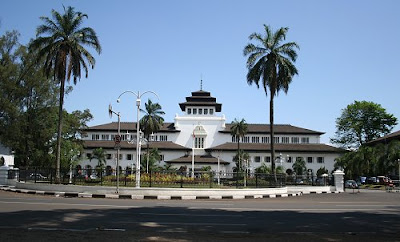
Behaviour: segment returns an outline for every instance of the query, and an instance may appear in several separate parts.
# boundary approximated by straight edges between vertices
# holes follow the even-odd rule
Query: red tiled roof
[[[111,123],[107,123],[105,124],[89,127],[84,131],[107,131],[114,132],[118,130],[118,122],[113,122]],[[120,126],[121,132],[131,131],[130,132],[132,133],[136,132],[136,122],[122,122],[120,123],[121,127]],[[159,132],[179,132],[181,131],[175,129],[174,124],[175,123],[163,123],[163,125],[160,130]]]
[[[324,134],[323,132],[315,131],[307,129],[285,124],[274,124],[274,133],[277,135],[282,134],[313,135],[320,135]],[[248,134],[270,134],[270,125],[266,124],[248,124]],[[105,124],[93,126],[84,130],[87,131],[101,131],[116,132],[118,128],[118,124],[119,123],[115,122]],[[136,133],[136,122],[121,122],[121,132],[126,132],[127,130],[131,133]],[[159,132],[181,132],[175,129],[174,123],[164,123],[162,127]],[[219,132],[223,133],[230,133],[231,124],[226,124],[225,130]]]
[[[288,134],[309,135],[321,135],[325,133],[323,132],[315,131],[290,125],[286,124],[274,124],[274,134],[278,135],[279,134]],[[259,133],[266,134],[270,134],[270,125],[268,124],[248,124],[248,134],[256,134],[254,133],[261,134]],[[225,130],[219,132],[226,133],[230,133],[231,131],[230,130],[232,125],[230,124],[226,124],[226,126]]]
[[[196,154],[194,158],[195,164],[218,164],[218,158],[208,155],[202,155],[204,156],[197,155]],[[176,159],[168,161],[164,161],[167,163],[191,163],[192,161],[192,157],[191,155],[187,155]],[[220,164],[228,164],[230,163],[221,159],[220,160]]]
[[[324,144],[275,144],[275,152],[297,152],[320,153],[344,153],[347,152],[343,149],[331,146]],[[270,144],[260,143],[240,143],[240,149],[245,151],[260,152],[267,152],[271,151]],[[237,143],[226,143],[224,144],[207,149],[209,151],[237,151]]]

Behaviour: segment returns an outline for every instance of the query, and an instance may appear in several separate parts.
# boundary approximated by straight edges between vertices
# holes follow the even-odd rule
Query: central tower
[[[218,115],[221,111],[222,104],[217,102],[216,98],[211,96],[210,92],[200,90],[191,93],[191,96],[186,97],[186,101],[182,103],[178,103],[183,114],[182,116],[176,115],[174,125],[176,129],[180,130],[180,133],[176,143],[192,149],[194,143],[195,148],[200,150],[198,153],[202,153],[201,150],[217,145],[224,141],[218,138],[220,131],[225,129],[225,115]]]

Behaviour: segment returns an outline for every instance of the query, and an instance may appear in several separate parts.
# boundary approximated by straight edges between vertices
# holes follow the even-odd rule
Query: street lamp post
[[[132,91],[128,90],[120,94],[117,100],[118,104],[120,101],[121,96],[125,94],[126,93],[130,93],[136,96],[137,117],[137,123],[136,127],[137,131],[136,134],[137,139],[136,144],[136,188],[140,188],[140,152],[139,148],[140,136],[139,132],[140,128],[139,120],[140,112],[141,97],[145,94],[148,93],[153,93],[158,99],[158,95],[155,92],[151,91],[147,91],[141,94],[140,93],[139,91],[136,93]]]
[[[398,177],[398,183],[399,181],[398,185],[400,188],[400,159],[396,160],[398,161],[398,172],[399,170]]]
[[[121,138],[120,133],[120,112],[116,112],[112,110],[112,107],[110,103],[109,108],[109,115],[111,119],[112,115],[113,114],[117,115],[118,119],[118,136],[119,137],[115,138],[115,144],[117,147],[116,168],[116,170],[117,184],[116,193],[119,193],[119,165],[120,141]]]

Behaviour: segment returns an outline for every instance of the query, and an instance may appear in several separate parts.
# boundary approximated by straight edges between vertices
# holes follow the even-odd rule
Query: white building
[[[231,173],[236,165],[232,160],[237,151],[237,143],[230,133],[231,123],[227,124],[225,116],[220,114],[222,105],[216,102],[216,98],[212,97],[209,92],[201,90],[192,93],[191,97],[186,97],[186,102],[179,103],[183,115],[176,115],[173,123],[167,121],[158,133],[154,135],[153,140],[150,144],[150,148],[158,148],[162,158],[158,164],[163,167],[167,162],[176,168],[186,167],[190,171],[192,164],[192,153],[194,150],[194,163],[195,171],[205,166],[211,166],[212,170],[217,171],[219,166],[219,171]],[[331,172],[334,168],[334,160],[345,151],[335,147],[320,143],[320,136],[324,133],[290,125],[275,125],[275,151],[278,158],[276,162],[277,166],[283,166],[284,170],[292,170],[292,166],[297,157],[303,157],[306,162],[307,169],[311,170],[314,174],[319,168],[324,167]],[[113,122],[105,124],[94,126],[87,129],[87,135],[84,139],[85,154],[81,163],[81,168],[92,168],[97,165],[96,161],[89,162],[89,158],[93,150],[100,147],[107,151],[107,167],[116,168],[116,154],[114,138],[117,133],[118,123]],[[250,159],[247,163],[251,171],[263,164],[271,165],[270,142],[270,125],[258,124],[248,124],[248,133],[240,142],[240,148],[250,155]],[[136,162],[136,143],[127,143],[127,140],[136,139],[136,122],[121,122],[121,138],[120,165],[122,169],[130,169]],[[141,152],[145,152],[145,145]]]

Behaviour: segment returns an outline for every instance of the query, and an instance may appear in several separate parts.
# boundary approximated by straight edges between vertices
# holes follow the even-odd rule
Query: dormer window
[[[207,134],[203,126],[199,125],[200,126],[196,126],[193,132],[194,144],[194,148],[197,149],[204,149],[205,147],[205,139],[207,135]]]

